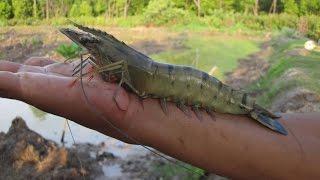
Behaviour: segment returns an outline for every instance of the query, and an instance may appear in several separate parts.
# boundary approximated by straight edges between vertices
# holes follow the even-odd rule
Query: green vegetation
[[[296,29],[312,38],[316,39],[320,39],[320,23],[319,19],[320,11],[320,0],[133,0],[54,0],[2,0],[0,3],[0,26],[22,24],[32,25],[45,24],[61,25],[67,23],[66,18],[76,19],[77,22],[84,24],[119,26],[131,27],[140,25],[153,26],[181,26],[200,29],[205,28],[222,30],[231,28],[240,31],[255,30],[253,31],[279,30],[284,27],[288,27]]]
[[[174,164],[169,163],[157,165],[154,166],[153,170],[154,174],[158,174],[161,175],[161,179],[168,180],[177,178],[177,174],[179,178],[180,179],[191,180],[195,180],[199,179],[204,175],[205,171],[196,167],[190,165],[182,162],[176,162],[182,165],[187,167],[193,171],[198,173],[193,173],[185,169]]]
[[[41,121],[45,120],[45,118],[47,114],[47,113],[37,108],[35,108],[35,107],[30,105],[29,107],[33,114],[37,119]]]
[[[81,46],[80,48],[77,44],[73,43],[70,43],[72,44],[61,44],[56,50],[57,53],[61,55],[67,59],[71,59],[76,57],[79,56],[80,52],[82,51]]]
[[[212,68],[216,66],[217,70],[213,73],[217,78],[223,79],[225,73],[234,69],[237,65],[237,60],[246,56],[259,50],[259,43],[251,40],[234,37],[224,36],[207,36],[199,34],[189,37],[184,43],[185,49],[181,50],[175,50],[153,55],[152,54],[152,58],[161,62],[171,63],[172,64],[187,65],[195,67],[204,71],[209,72]]]
[[[20,40],[21,44],[26,48],[31,47],[31,46],[35,48],[40,47],[43,45],[43,39],[42,41],[41,37],[37,36],[33,36],[32,38],[28,39],[24,39]]]
[[[320,75],[320,51],[313,51],[309,52],[304,49],[304,44],[306,41],[306,39],[298,36],[296,32],[287,29],[283,31],[277,36],[272,40],[274,51],[273,55],[269,58],[272,65],[267,74],[256,83],[247,88],[251,91],[264,91],[263,95],[259,96],[257,100],[262,104],[264,104],[267,106],[271,104],[277,96],[283,92],[289,91],[298,87],[302,87],[310,90],[320,94],[320,81],[319,83]],[[296,75],[290,77],[290,70],[292,74],[296,73]]]

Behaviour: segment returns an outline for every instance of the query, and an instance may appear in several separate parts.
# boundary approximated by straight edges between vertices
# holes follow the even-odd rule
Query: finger
[[[6,71],[14,73],[19,72],[28,72],[41,73],[45,73],[44,69],[42,67],[36,66],[30,66],[17,63],[6,61],[0,61],[0,71]]]
[[[71,63],[57,63],[49,65],[45,67],[46,71],[54,74],[58,74],[71,77],[74,73],[74,71],[77,66],[80,62],[81,61],[75,61]],[[82,74],[84,74],[91,71],[89,70],[92,70],[92,66],[89,64],[82,68]],[[77,74],[80,75],[80,72]],[[82,67],[77,67],[80,68]]]
[[[34,66],[38,66],[42,67],[46,66],[50,64],[56,63],[57,62],[49,58],[45,57],[32,57],[28,59],[23,63],[26,65]]]
[[[79,62],[67,63],[55,63],[42,67],[36,65],[41,65],[39,64],[35,64],[40,62],[42,60],[34,60],[30,59],[31,64],[32,64],[32,61],[35,62],[33,65],[29,65],[16,63],[15,62],[5,61],[0,61],[0,71],[8,71],[13,73],[20,72],[30,72],[37,73],[50,74],[57,75],[62,76],[60,75],[67,76],[72,76],[73,72],[73,69],[77,66]],[[87,73],[90,69],[92,65],[89,65],[83,68],[83,74]]]
[[[8,61],[0,61],[0,71],[6,71],[14,73],[18,71],[20,69],[21,65],[21,64]]]

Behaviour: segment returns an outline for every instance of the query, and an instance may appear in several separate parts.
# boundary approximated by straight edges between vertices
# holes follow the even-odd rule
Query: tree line
[[[212,15],[216,10],[256,15],[263,14],[277,14],[284,13],[297,15],[299,16],[312,14],[319,15],[320,13],[320,0],[0,0],[0,19],[10,19],[14,18],[19,19],[31,18],[42,19],[47,19],[57,17],[104,16],[112,18],[113,17],[124,17],[143,14],[148,8],[149,4],[162,4],[166,3],[180,10],[192,13],[200,17]]]

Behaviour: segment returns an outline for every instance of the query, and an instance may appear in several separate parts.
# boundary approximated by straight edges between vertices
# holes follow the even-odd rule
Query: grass
[[[41,121],[45,120],[45,118],[47,114],[47,113],[35,107],[30,105],[29,107],[31,111],[36,118]]]
[[[201,178],[201,176],[203,176],[205,172],[204,170],[198,168],[185,163],[179,162],[177,162],[187,167],[193,171],[195,172],[188,171],[174,164],[168,163],[159,165],[155,165],[153,168],[153,172],[156,174],[160,175],[161,177],[160,179],[166,180],[177,179],[193,180],[197,180]]]
[[[71,44],[62,44],[57,47],[56,52],[62,56],[67,59],[71,59],[76,57],[79,56],[80,52],[82,51],[81,46],[80,48],[77,44],[73,43],[69,43]]]
[[[290,52],[302,50],[306,39],[302,38],[297,39],[290,39],[284,42],[276,42],[274,45],[275,50],[273,55],[269,58],[272,65],[266,75],[256,83],[248,87],[249,91],[254,91],[263,90],[264,92],[256,101],[269,107],[276,97],[283,92],[299,87],[302,87],[310,90],[320,95],[320,52],[314,51],[304,54],[290,54]],[[302,72],[302,75],[295,76],[292,78],[287,79],[283,79],[283,75],[291,69],[296,69]]]
[[[187,65],[195,67],[204,71],[209,72],[214,66],[218,67],[214,74],[217,78],[223,79],[225,73],[233,70],[237,65],[238,60],[247,56],[259,50],[259,43],[256,41],[241,38],[225,36],[209,36],[197,34],[198,35],[191,35],[184,43],[187,49],[173,51],[169,51],[158,54],[152,55],[152,58],[161,62],[182,65]]]

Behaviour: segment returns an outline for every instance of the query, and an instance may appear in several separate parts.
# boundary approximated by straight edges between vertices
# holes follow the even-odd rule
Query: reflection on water
[[[64,125],[64,118],[44,112],[22,102],[16,100],[12,100],[0,98],[0,120],[1,122],[0,127],[0,131],[7,132],[11,125],[11,121],[17,116],[21,116],[26,122],[29,128],[42,135],[43,137],[59,142],[61,137],[62,132]],[[93,130],[89,129],[77,124],[70,121],[70,125],[74,136],[77,143],[85,143],[89,142],[95,144],[111,139],[104,135]],[[65,140],[68,146],[72,144],[72,138],[68,132],[67,132],[65,136]]]

